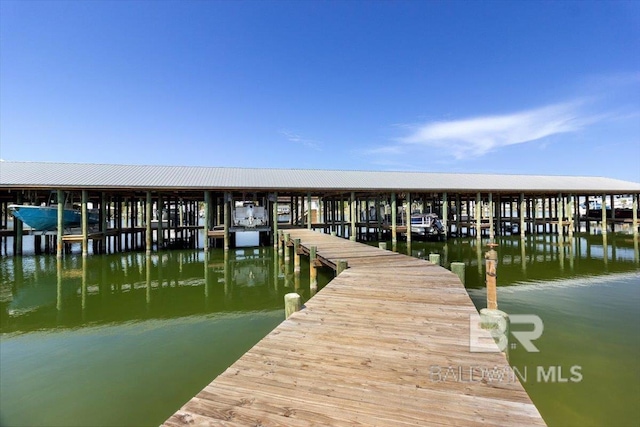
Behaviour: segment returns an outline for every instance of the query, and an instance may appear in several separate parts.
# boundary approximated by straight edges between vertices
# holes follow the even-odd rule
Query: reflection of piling
[[[496,284],[497,266],[497,252],[493,249],[499,245],[490,242],[487,246],[490,248],[485,255],[486,276],[487,298],[487,308],[491,310],[497,310],[497,288]]]
[[[284,295],[285,311],[285,319],[287,319],[294,313],[300,310],[301,306],[301,296],[296,293],[288,293]]]
[[[451,271],[458,276],[460,280],[463,285],[465,284],[465,264],[462,262],[452,262],[451,265]]]

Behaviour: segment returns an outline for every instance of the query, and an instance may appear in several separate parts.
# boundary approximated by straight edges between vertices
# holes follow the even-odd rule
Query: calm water
[[[150,258],[138,253],[83,257],[71,255],[58,264],[55,256],[0,257],[0,425],[78,425],[158,425],[284,319],[283,294],[296,290],[309,299],[308,266],[304,260],[299,282],[283,271],[271,248],[232,250],[225,260],[223,252],[213,250],[205,261],[204,251],[176,251],[153,254]],[[510,350],[510,363],[518,370],[529,393],[549,425],[635,425],[640,417],[640,369],[637,363],[640,352],[640,265],[637,242],[626,236],[610,236],[605,247],[601,236],[580,236],[561,246],[553,236],[530,236],[523,244],[518,237],[499,240],[498,293],[499,308],[511,314],[535,314],[544,321],[544,333],[535,343],[541,352],[529,353],[519,346]],[[485,307],[483,252],[474,239],[452,239],[445,243],[412,243],[411,255],[428,258],[429,253],[440,253],[443,265],[456,261],[465,261],[467,288],[477,308]],[[331,271],[320,271],[320,286],[331,279]],[[548,377],[537,379],[539,366]],[[406,244],[396,248],[406,254]],[[549,373],[559,374],[551,381]]]

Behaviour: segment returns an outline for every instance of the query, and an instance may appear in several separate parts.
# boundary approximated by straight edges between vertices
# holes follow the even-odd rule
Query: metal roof
[[[431,192],[441,191],[462,192],[567,192],[589,194],[612,193],[617,194],[640,193],[640,183],[601,177],[482,174],[407,172],[284,169],[137,165],[95,164],[2,161],[0,165],[0,188],[13,189],[46,188],[75,189],[206,190],[299,191],[329,190],[352,191],[408,191]]]

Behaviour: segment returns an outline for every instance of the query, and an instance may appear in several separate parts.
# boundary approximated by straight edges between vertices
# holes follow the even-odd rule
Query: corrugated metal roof
[[[640,183],[600,177],[480,174],[365,171],[238,168],[174,166],[95,164],[32,162],[6,162],[0,162],[0,188],[74,188],[117,189],[152,189],[264,190],[268,191],[291,190],[397,191],[506,192],[543,192],[608,193],[623,194],[640,192]]]

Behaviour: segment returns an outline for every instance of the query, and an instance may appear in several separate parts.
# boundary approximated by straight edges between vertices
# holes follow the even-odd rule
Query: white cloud
[[[320,146],[317,141],[301,137],[300,135],[293,132],[284,130],[279,132],[282,135],[289,141],[293,143],[300,144],[312,149],[319,151],[321,151]]]
[[[578,131],[600,118],[588,116],[580,112],[581,102],[557,104],[531,110],[502,115],[484,116],[460,120],[431,122],[415,127],[410,135],[399,139],[400,145],[418,145],[428,147],[437,147],[446,151],[458,159],[482,155],[501,147],[533,141],[558,134]]]

